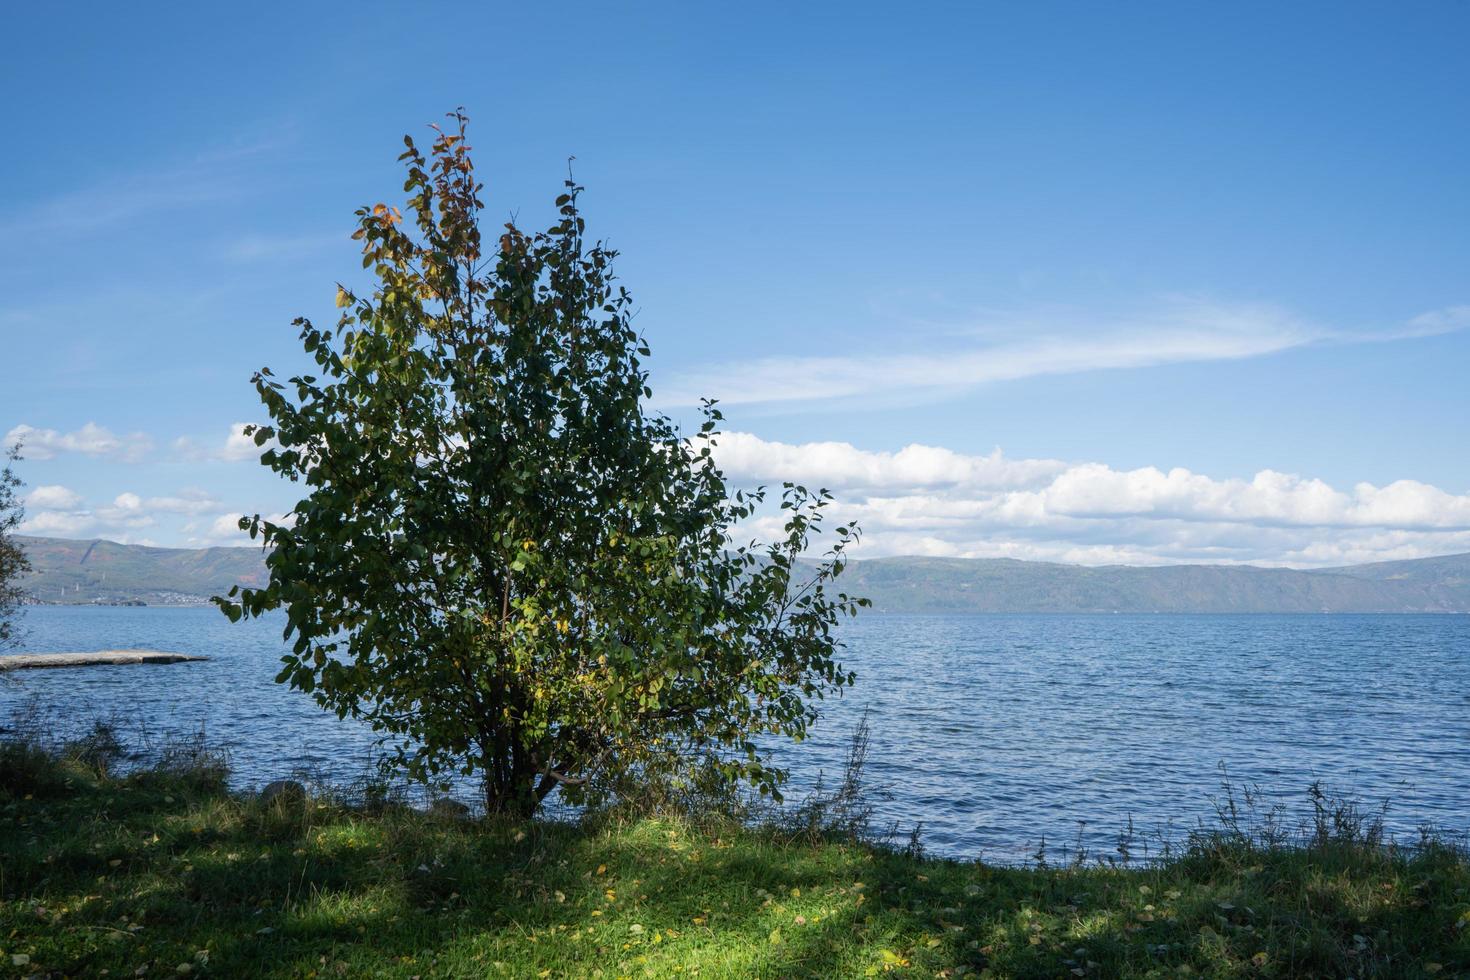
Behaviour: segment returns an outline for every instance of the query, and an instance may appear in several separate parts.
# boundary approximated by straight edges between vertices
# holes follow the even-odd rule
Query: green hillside
[[[1348,576],[1381,583],[1390,583],[1410,589],[1420,590],[1435,600],[1463,611],[1466,596],[1470,591],[1470,553],[1414,560],[1373,563],[1327,570],[1332,574]]]
[[[222,594],[235,584],[258,586],[267,582],[262,552],[252,548],[171,549],[119,544],[103,540],[79,540],[18,536],[18,540],[30,559],[34,570],[24,583],[34,602],[80,604],[99,602],[141,601],[150,604],[186,604],[206,601],[210,595]]]
[[[871,598],[878,612],[1152,612],[1175,613],[1470,612],[1470,554],[1310,571],[1215,565],[1090,567],[1006,559],[888,558],[852,562],[840,583],[845,591]],[[20,537],[35,570],[26,583],[36,601],[45,603],[144,602],[151,604],[198,603],[237,584],[257,586],[266,582],[262,551],[250,548],[171,549],[52,538]]]

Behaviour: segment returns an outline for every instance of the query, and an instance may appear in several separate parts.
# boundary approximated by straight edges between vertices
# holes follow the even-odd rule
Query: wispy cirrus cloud
[[[335,247],[345,249],[351,246],[350,232],[345,231],[330,232],[276,233],[258,233],[241,236],[227,243],[223,249],[223,257],[233,262],[250,262],[289,261],[319,254]]]
[[[53,193],[7,215],[0,223],[0,238],[43,236],[48,239],[87,233],[133,221],[151,213],[180,211],[241,196],[252,161],[281,147],[285,140],[277,133],[215,146],[189,156],[177,155],[130,173],[118,173],[95,182],[56,189]]]
[[[914,335],[895,337],[893,347],[863,353],[828,356],[771,357],[725,363],[675,374],[654,393],[657,405],[695,405],[701,397],[713,397],[727,404],[813,401],[974,387],[985,384],[1048,375],[1258,357],[1315,344],[1380,342],[1452,332],[1470,327],[1470,306],[1458,306],[1421,314],[1401,325],[1379,332],[1345,332],[1315,324],[1273,306],[1176,301],[1162,308],[1135,315],[1102,318],[1063,314],[996,316],[963,331],[952,331],[928,339]]]

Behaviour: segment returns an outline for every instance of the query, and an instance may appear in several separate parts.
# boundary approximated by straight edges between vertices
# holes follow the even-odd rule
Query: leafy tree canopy
[[[24,511],[16,493],[23,484],[14,471],[14,464],[20,461],[20,445],[8,449],[3,456],[5,463],[0,470],[0,651],[15,645],[19,638],[17,618],[25,593],[20,583],[21,577],[30,570],[30,563],[25,553],[13,536],[24,517]]]
[[[415,778],[478,775],[490,810],[527,815],[558,785],[576,798],[598,772],[635,770],[657,751],[708,756],[728,779],[743,778],[777,797],[784,773],[763,761],[756,742],[764,735],[802,736],[815,717],[815,699],[853,682],[838,662],[834,626],[866,602],[828,590],[859,530],[851,524],[833,528],[833,545],[814,561],[803,560],[831,497],[787,483],[779,494],[784,534],[771,545],[736,544],[736,527],[765,503],[765,490],[731,493],[711,454],[721,414],[707,401],[698,434],[687,438],[667,418],[646,412],[648,347],[631,325],[631,299],[612,274],[613,250],[586,240],[576,185],[569,178],[549,229],[529,232],[512,223],[488,237],[481,232],[481,197],[460,112],[425,154],[405,136],[407,209],[380,204],[357,211],[364,266],[376,280],[369,297],[339,286],[336,330],[295,321],[317,372],[280,381],[267,367],[253,378],[271,423],[250,428],[265,465],[306,488],[286,521],[247,517],[240,524],[268,548],[269,585],[215,599],[231,620],[284,608],[289,652],[279,677],[340,715],[362,718],[392,738],[398,762]]]
[[[25,518],[25,510],[15,493],[25,485],[15,473],[15,464],[21,462],[21,447],[14,445],[4,452],[4,467],[0,467],[0,649],[8,649],[19,641],[21,631],[16,620],[25,596],[25,589],[21,587],[21,577],[31,569],[31,563],[15,538],[15,530]]]

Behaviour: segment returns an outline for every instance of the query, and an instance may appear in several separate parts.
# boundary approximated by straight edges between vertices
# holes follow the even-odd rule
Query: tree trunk
[[[534,814],[542,797],[537,791],[538,773],[529,756],[512,736],[510,752],[493,771],[486,771],[484,786],[487,813],[522,820],[530,819]]]
[[[513,778],[502,785],[489,779],[485,781],[485,797],[487,814],[504,816],[519,820],[528,820],[533,816],[540,801],[535,791],[535,772],[524,773],[523,778]]]

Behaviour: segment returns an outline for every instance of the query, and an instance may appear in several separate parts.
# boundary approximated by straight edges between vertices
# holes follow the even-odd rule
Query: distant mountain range
[[[1005,559],[958,559],[906,557],[853,562],[840,580],[843,591],[871,598],[876,609],[894,612],[1060,612],[1179,613],[1470,612],[1470,553],[1452,556],[1341,567],[1310,571],[1229,565],[1120,566],[1084,566]]]
[[[1305,571],[1247,566],[1203,565],[1092,567],[1005,559],[889,558],[854,561],[840,580],[842,590],[871,598],[876,611],[938,613],[997,612],[1241,613],[1408,612],[1470,613],[1470,553],[1441,557]],[[259,587],[267,581],[262,551],[251,548],[167,549],[94,541],[18,536],[35,569],[24,584],[40,603],[89,604],[97,603],[198,604],[236,584]]]
[[[33,572],[22,582],[34,602],[49,604],[114,604],[128,602],[171,605],[207,603],[209,596],[224,594],[235,584],[261,586],[267,581],[263,552],[256,548],[171,549],[121,544],[109,541],[16,536],[31,562]]]

